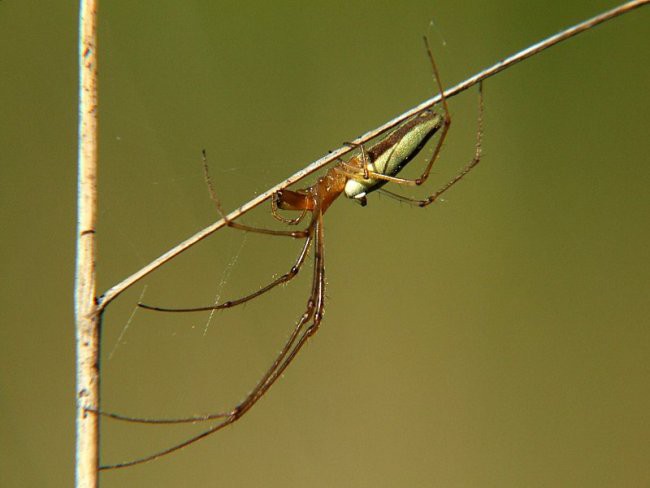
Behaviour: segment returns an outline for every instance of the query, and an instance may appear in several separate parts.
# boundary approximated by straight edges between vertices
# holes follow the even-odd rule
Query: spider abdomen
[[[373,177],[373,174],[394,177],[418,154],[428,141],[443,124],[443,117],[430,110],[425,110],[399,127],[387,137],[371,148],[367,153],[363,152],[352,159],[347,165],[359,168],[357,175],[349,179],[346,183],[344,191],[347,197],[362,200],[366,194],[379,188],[385,184],[387,180]],[[369,178],[364,178],[364,164],[369,174]]]

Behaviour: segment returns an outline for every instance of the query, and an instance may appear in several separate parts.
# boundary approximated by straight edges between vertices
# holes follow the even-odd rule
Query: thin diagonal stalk
[[[121,293],[148,274],[226,225],[226,220],[235,220],[270,198],[275,193],[301,180],[370,140],[391,129],[410,117],[440,102],[442,96],[438,94],[396,117],[377,128],[366,133],[358,138],[317,160],[228,214],[225,219],[221,219],[193,235],[108,290],[99,298],[98,307],[100,311]],[[564,30],[512,55],[445,91],[445,97],[450,98],[464,91],[482,81],[504,70],[557,44],[607,21],[647,4],[650,0],[635,0],[623,4]]]

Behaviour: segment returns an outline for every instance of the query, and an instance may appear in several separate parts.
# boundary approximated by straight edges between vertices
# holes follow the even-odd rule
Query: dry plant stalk
[[[76,456],[75,483],[78,488],[93,488],[98,486],[99,441],[99,421],[97,415],[87,410],[99,408],[99,339],[100,317],[96,312],[96,287],[95,264],[96,246],[95,231],[97,208],[97,68],[96,45],[96,17],[97,5],[95,0],[82,0],[80,6],[79,68],[80,72],[79,87],[78,168],[78,214],[76,240],[77,244],[75,287],[76,359]]]

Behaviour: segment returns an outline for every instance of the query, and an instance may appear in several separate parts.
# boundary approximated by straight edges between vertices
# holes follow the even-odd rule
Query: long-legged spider
[[[474,158],[455,176],[430,196],[420,200],[393,193],[382,188],[387,182],[418,187],[428,179],[433,165],[438,158],[451,122],[448,108],[439,74],[430,48],[425,37],[425,44],[437,87],[441,94],[442,114],[428,108],[407,121],[367,150],[361,145],[359,153],[346,162],[341,161],[331,168],[310,187],[294,191],[285,189],[276,193],[271,200],[273,217],[286,224],[297,225],[308,213],[311,219],[304,230],[275,230],[253,227],[233,221],[227,221],[228,226],[244,231],[306,239],[295,262],[289,271],[255,292],[240,298],[209,306],[188,308],[169,308],[138,304],[141,308],[165,312],[191,312],[227,309],[247,302],[294,278],[303,266],[310,248],[314,247],[313,271],[310,295],[305,309],[286,342],[270,367],[246,397],[233,408],[226,412],[176,419],[152,419],[128,417],[115,414],[101,413],[107,417],[131,422],[165,424],[217,420],[217,424],[181,443],[146,457],[100,468],[109,469],[131,466],[152,460],[178,450],[210,435],[235,422],[253,407],[282,374],[308,340],[318,329],[323,316],[325,293],[325,273],[323,247],[323,216],[332,203],[342,194],[366,206],[368,193],[379,190],[394,198],[423,207],[430,205],[460,180],[480,162],[481,154],[483,104],[482,85],[479,84],[479,110],[477,136]],[[439,137],[432,155],[420,176],[414,179],[397,177],[398,173],[416,157],[430,139],[439,131]],[[225,218],[208,174],[204,154],[204,167],[210,194],[220,213]],[[297,218],[287,218],[279,214],[279,210],[302,212]]]

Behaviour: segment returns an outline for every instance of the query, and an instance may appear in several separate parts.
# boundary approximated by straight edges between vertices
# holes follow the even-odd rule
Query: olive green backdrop
[[[326,215],[327,308],[322,327],[277,385],[240,423],[175,455],[138,467],[101,474],[103,487],[254,486],[302,487],[425,486],[462,487],[648,486],[650,482],[650,282],[649,237],[650,11],[650,7],[617,19],[486,81],[484,160],[445,200],[423,211],[374,195],[365,209],[342,199]],[[206,148],[214,181],[226,209],[232,209],[332,149],[426,99],[435,91],[420,36],[430,34],[443,81],[448,86],[560,29],[615,5],[602,0],[457,2],[435,0],[399,2],[196,2],[101,2],[99,14],[100,125],[99,288],[102,292],[217,217],[201,176],[201,149]],[[0,198],[2,202],[0,364],[0,486],[70,486],[73,482],[74,408],[73,282],[76,143],[76,3],[4,1],[0,2]],[[290,266],[300,244],[226,229],[129,290],[105,314],[102,359],[103,409],[156,418],[223,410],[243,397],[269,364],[304,307],[309,289],[309,271],[291,284],[239,309],[216,314],[206,329],[208,314],[172,316],[139,311],[128,320],[146,284],[145,302],[171,306],[201,305],[254,290]],[[200,430],[201,426],[159,427],[102,422],[102,460],[109,464],[151,453]],[[428,189],[432,190],[472,158],[476,126],[476,89],[451,100],[453,127]],[[271,222],[266,205],[244,221],[262,226]]]

